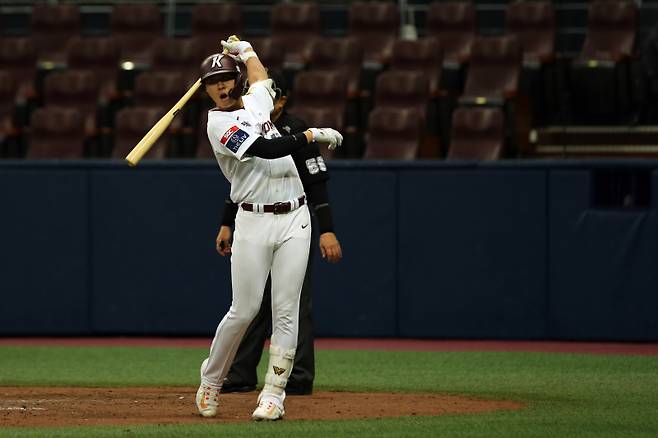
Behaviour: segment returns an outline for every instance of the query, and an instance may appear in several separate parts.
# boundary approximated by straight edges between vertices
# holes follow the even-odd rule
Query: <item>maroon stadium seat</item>
[[[395,41],[394,50],[395,56],[391,57],[390,71],[414,71],[423,73],[429,81],[430,94],[435,97],[439,95],[443,56],[442,50],[439,39],[432,37],[415,40],[414,41],[402,40]]]
[[[33,111],[30,124],[31,128],[27,150],[26,159],[63,159],[82,158],[84,154],[85,131],[82,113],[74,108],[52,107],[42,107]]]
[[[117,41],[120,48],[122,60],[150,64],[153,46],[158,37],[163,36],[163,17],[157,4],[152,3],[146,4],[119,4],[113,6],[110,18],[111,34]]]
[[[421,141],[420,116],[417,110],[383,107],[374,109],[369,115],[368,130],[366,136],[366,147],[363,159],[386,159],[413,160],[417,158]]]
[[[278,3],[273,6],[270,13],[271,35],[277,45],[285,48],[285,63],[296,66],[305,65],[308,61],[312,45],[316,39],[320,37],[321,25],[319,3]]]
[[[117,112],[115,120],[114,135],[114,144],[111,156],[114,158],[123,159],[134,147],[157,121],[165,114],[168,109],[153,107],[126,107]],[[171,137],[170,133],[166,131],[147,153],[145,158],[150,159],[158,159],[165,158],[168,154],[170,145]]]
[[[358,39],[349,37],[345,38],[323,38],[315,41],[311,49],[309,64],[309,70],[324,71],[338,71],[343,73],[348,81],[348,96],[355,97],[359,96],[360,80],[360,74],[363,61],[363,48]]]
[[[109,37],[74,37],[69,44],[67,52],[67,66],[72,69],[79,70],[93,70],[101,84],[101,91],[100,96],[102,101],[111,101],[118,98],[117,82],[118,78],[120,54],[118,45],[116,41]]]
[[[34,3],[30,24],[31,30],[31,35],[34,40],[38,53],[39,60],[63,63],[66,58],[66,48],[70,39],[80,34],[80,15],[79,6],[75,4],[64,4]]]
[[[198,40],[201,47],[202,57],[198,64],[207,56],[216,53],[221,52],[222,49],[220,41],[231,35],[243,36],[243,16],[241,7],[239,3],[214,3],[198,4],[193,7],[192,12],[192,37]]]
[[[502,109],[493,107],[476,107],[472,108],[459,108],[454,111],[452,122],[451,144],[446,159],[496,160],[503,156],[504,138],[504,117]]]
[[[522,64],[522,51],[521,46],[517,38],[513,36],[501,36],[499,37],[477,37],[473,44],[470,64],[468,69],[464,93],[460,99],[460,103],[481,104],[495,103],[500,105],[507,99],[513,98],[517,95]]]
[[[476,10],[472,1],[445,1],[431,3],[427,12],[426,35],[438,38],[443,48],[444,62],[451,65],[460,65],[470,60],[471,46],[476,35]]]
[[[348,20],[348,35],[360,41],[364,50],[364,62],[379,65],[388,63],[392,54],[393,45],[399,33],[400,19],[398,6],[394,3],[380,2],[369,2],[357,1],[350,4]]]
[[[556,33],[554,8],[551,1],[518,1],[509,3],[506,10],[506,24],[507,34],[516,36],[522,47],[524,64],[528,66],[537,66],[553,61],[555,56],[555,37]]]

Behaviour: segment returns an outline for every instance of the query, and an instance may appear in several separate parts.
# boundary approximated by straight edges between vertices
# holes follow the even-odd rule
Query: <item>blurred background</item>
[[[658,105],[658,2],[629,0],[220,2],[36,1],[2,0],[0,12],[0,289],[4,302],[0,315],[0,334],[137,334],[194,335],[211,333],[230,302],[228,262],[214,254],[214,240],[228,187],[215,164],[205,129],[209,99],[200,92],[184,108],[138,169],[127,169],[121,160],[197,79],[199,63],[233,33],[251,42],[265,66],[283,72],[290,98],[287,108],[313,126],[332,126],[345,134],[344,147],[326,155],[332,176],[330,187],[338,237],[342,241],[346,260],[336,266],[315,262],[315,321],[319,336],[621,340],[658,340],[658,225],[656,216]]]

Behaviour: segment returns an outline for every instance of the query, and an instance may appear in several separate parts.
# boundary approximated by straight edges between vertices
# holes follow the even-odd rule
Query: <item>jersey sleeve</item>
[[[273,104],[273,98],[270,93],[271,87],[271,80],[267,80],[259,81],[251,85],[246,95],[243,96],[243,101],[246,107],[250,106],[249,110],[257,112],[259,111],[265,114],[270,114],[274,107]]]
[[[220,154],[234,157],[242,161],[246,150],[260,137],[249,127],[243,125],[236,119],[227,115],[221,114],[217,117],[209,117],[207,128],[209,140],[215,152]]]

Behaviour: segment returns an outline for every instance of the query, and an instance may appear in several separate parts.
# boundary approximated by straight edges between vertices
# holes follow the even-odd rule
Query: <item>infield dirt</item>
[[[0,387],[0,427],[67,426],[95,425],[162,424],[229,422],[249,422],[251,413],[255,407],[257,393],[227,394],[222,396],[218,417],[208,419],[199,417],[194,402],[195,388],[175,387],[100,388],[55,387]],[[304,420],[342,420],[410,416],[432,416],[452,414],[473,414],[498,410],[522,409],[524,405],[517,402],[474,399],[458,396],[434,394],[330,392],[316,392],[311,396],[287,396],[285,421]]]

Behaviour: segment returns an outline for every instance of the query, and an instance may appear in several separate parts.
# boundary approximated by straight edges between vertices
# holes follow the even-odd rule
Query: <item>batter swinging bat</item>
[[[192,96],[198,90],[201,85],[201,79],[198,79],[173,107],[157,122],[153,126],[125,158],[129,165],[135,167],[142,158],[149,150],[171,123],[173,119]]]

